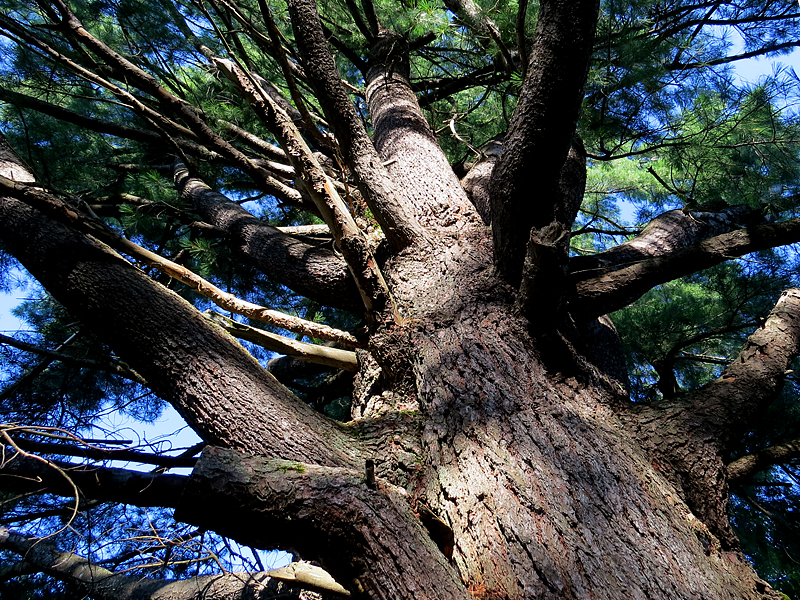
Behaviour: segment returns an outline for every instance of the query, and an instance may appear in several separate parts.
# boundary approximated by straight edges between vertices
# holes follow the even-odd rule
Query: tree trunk
[[[472,237],[428,257],[413,256],[393,266],[396,297],[405,313],[413,315],[403,335],[394,335],[393,357],[406,356],[409,368],[390,390],[380,390],[380,381],[356,410],[361,417],[379,417],[389,396],[395,405],[424,414],[419,437],[419,457],[413,465],[399,456],[376,455],[379,474],[404,485],[417,503],[426,503],[453,531],[455,542],[452,563],[474,596],[484,598],[756,598],[764,596],[766,587],[736,548],[724,546],[689,510],[681,493],[618,417],[628,409],[618,388],[563,339],[536,342],[513,310],[505,287],[494,277],[486,232],[476,231]],[[410,280],[402,275],[412,272],[417,276]],[[416,390],[403,398],[403,389]]]

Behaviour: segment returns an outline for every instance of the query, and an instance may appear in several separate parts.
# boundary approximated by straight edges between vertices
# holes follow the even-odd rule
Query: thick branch
[[[796,439],[789,442],[775,446],[771,446],[749,455],[744,456],[732,462],[727,465],[727,472],[728,480],[731,481],[747,477],[774,465],[786,463],[795,460],[800,457],[800,439]]]
[[[790,289],[783,294],[763,325],[750,336],[738,356],[717,380],[692,393],[652,405],[635,405],[623,416],[633,427],[645,446],[650,448],[656,461],[670,463],[692,509],[725,543],[735,543],[726,511],[725,478],[727,474],[722,459],[729,453],[729,444],[738,439],[746,432],[755,414],[765,411],[781,389],[787,368],[800,351],[800,289]]]
[[[0,236],[5,246],[70,313],[85,324],[148,381],[150,389],[173,405],[203,440],[220,445],[247,448],[267,455],[292,457],[328,464],[353,464],[355,448],[350,437],[340,427],[303,404],[274,379],[227,333],[210,323],[188,303],[148,277],[99,242],[53,220],[16,199],[0,198]],[[4,139],[0,138],[0,175],[30,176],[16,160]],[[68,211],[58,199],[50,198],[52,205]]]
[[[569,262],[571,276],[576,281],[600,276],[608,272],[632,265],[645,259],[665,255],[694,245],[706,238],[756,224],[762,221],[762,213],[744,206],[732,206],[719,211],[707,211],[701,210],[688,212],[678,209],[663,213],[652,219],[636,237],[598,254],[572,257]]]
[[[492,222],[496,265],[502,277],[514,285],[519,283],[531,229],[548,226],[556,216],[558,200],[557,188],[562,167],[567,157],[578,116],[592,48],[599,3],[594,0],[549,0],[541,3],[538,25],[522,92],[505,139],[505,151],[493,171],[491,187]]]
[[[583,321],[620,309],[637,299],[652,287],[707,268],[749,253],[800,241],[800,218],[775,224],[764,224],[719,235],[702,241],[694,246],[683,248],[662,256],[646,259],[601,276],[577,281],[570,302],[570,310],[574,317]]]
[[[293,0],[289,5],[293,28],[303,60],[305,71],[325,112],[326,117],[334,132],[342,155],[347,165],[356,176],[361,193],[383,230],[391,247],[397,250],[423,238],[423,231],[413,214],[400,201],[396,187],[366,131],[360,116],[356,111],[345,89],[324,35],[314,1],[308,0]]]
[[[396,33],[382,28],[371,48],[370,66],[366,75],[366,99],[374,131],[374,143],[378,153],[387,166],[390,175],[397,184],[398,201],[403,203],[407,210],[415,212],[416,217],[423,226],[433,228],[459,226],[466,220],[475,219],[477,215],[454,173],[420,107],[410,81],[409,42]]]
[[[291,546],[310,559],[318,560],[346,588],[363,589],[367,597],[391,600],[448,598],[465,600],[470,597],[455,573],[410,508],[405,492],[378,479],[373,487],[368,486],[363,470],[326,468],[294,462],[270,460],[215,448],[205,450],[193,473],[176,516],[179,520],[214,529],[219,533],[256,547]],[[426,582],[436,582],[436,588],[426,586]]]
[[[343,260],[333,252],[332,247],[321,244],[311,244],[301,238],[284,234],[255,217],[243,208],[223,195],[212,190],[201,181],[191,176],[183,164],[177,162],[174,166],[175,183],[180,194],[204,220],[225,231],[231,236],[231,244],[250,260],[261,271],[300,294],[318,301],[324,305],[356,311],[363,308],[358,291]]]

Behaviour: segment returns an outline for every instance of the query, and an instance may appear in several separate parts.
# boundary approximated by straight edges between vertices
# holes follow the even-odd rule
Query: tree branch
[[[160,84],[156,78],[136,66],[90,33],[63,0],[52,0],[62,18],[57,27],[63,30],[76,46],[88,48],[92,52],[127,85],[132,85],[155,98],[163,110],[182,119],[198,139],[227,159],[234,165],[249,175],[258,183],[268,188],[277,198],[285,198],[291,201],[300,201],[300,196],[297,191],[277,180],[248,157],[214,132],[189,103],[171,93]],[[118,93],[126,93],[123,89]]]
[[[424,232],[413,214],[398,199],[398,188],[389,174],[364,127],[363,123],[341,82],[341,77],[328,47],[314,2],[309,0],[293,0],[289,5],[292,24],[309,81],[325,111],[326,117],[333,130],[345,162],[356,177],[359,189],[385,234],[390,245],[395,251],[424,238]]]
[[[350,371],[357,371],[359,366],[355,352],[297,341],[234,321],[218,313],[206,310],[205,317],[221,326],[233,336],[254,343],[271,351],[288,356],[292,356],[306,361]]]
[[[782,444],[768,447],[749,455],[738,458],[727,465],[727,476],[729,481],[745,478],[773,465],[785,463],[797,459],[800,455],[800,438]]]
[[[531,230],[547,226],[555,219],[559,195],[557,191],[561,171],[567,157],[578,117],[592,49],[599,4],[596,0],[546,0],[541,3],[538,25],[520,98],[505,138],[505,151],[493,169],[491,189],[492,223],[496,266],[503,279],[515,286],[519,284]]]
[[[655,286],[744,255],[752,252],[794,243],[800,241],[800,219],[794,219],[779,223],[759,225],[722,234],[704,240],[693,246],[679,249],[667,254],[643,260],[598,277],[582,280],[578,274],[570,301],[570,311],[575,318],[584,321],[624,307]]]
[[[54,351],[17,340],[11,337],[0,334],[0,344],[5,344],[25,351],[42,355],[51,359],[79,366],[102,371],[119,375],[142,385],[147,385],[147,383],[140,375],[123,364],[109,360],[107,362],[77,357],[61,352]]]
[[[293,547],[303,556],[317,561],[346,588],[362,590],[370,598],[392,600],[405,595],[437,599],[471,599],[456,574],[409,506],[409,500],[403,490],[378,479],[374,488],[367,486],[364,470],[327,468],[295,462],[270,460],[215,448],[205,450],[192,475],[176,515],[177,519],[203,527],[212,528],[219,533],[255,547]],[[436,581],[436,589],[420,588],[424,581]],[[435,574],[421,579],[415,575],[421,569]],[[390,572],[381,570],[380,564],[391,565]]]
[[[179,161],[173,165],[175,183],[179,193],[205,221],[227,232],[231,239],[231,245],[249,259],[259,270],[300,294],[313,299],[324,305],[356,311],[363,310],[358,291],[345,263],[331,248],[321,244],[312,245],[297,237],[284,234],[255,217],[246,210],[223,195],[210,189],[204,182],[190,175],[188,169]]]
[[[53,542],[45,538],[27,537],[0,526],[0,549],[9,550],[21,556],[24,565],[31,566],[58,579],[78,585],[96,600],[198,600],[244,600],[248,598],[259,598],[263,600],[280,597],[277,585],[270,585],[269,578],[266,573],[253,573],[235,572],[216,575],[196,576],[180,580],[167,580],[115,573],[77,554],[58,550]]]
[[[359,462],[352,438],[340,427],[300,401],[270,375],[229,335],[203,318],[191,305],[151,279],[99,242],[51,219],[13,198],[0,196],[0,236],[6,250],[16,257],[71,314],[83,322],[146,379],[153,392],[171,403],[191,427],[207,442],[233,447],[249,448],[265,455],[277,455],[329,464],[351,465]],[[0,138],[0,175],[32,179],[13,153],[4,138]],[[51,213],[72,211],[57,200],[30,188],[26,192],[33,200],[50,199]],[[48,204],[38,203],[46,211]]]
[[[727,472],[722,459],[728,455],[730,443],[744,435],[754,415],[765,410],[778,394],[784,382],[786,370],[800,351],[800,289],[790,289],[783,293],[763,325],[749,337],[738,356],[725,370],[720,378],[696,391],[651,405],[633,405],[621,418],[631,425],[644,446],[659,463],[669,463],[692,510],[727,544],[736,544],[726,511],[727,498],[724,483]]]
[[[445,0],[445,6],[465,25],[476,32],[478,36],[484,38],[480,44],[485,47],[489,46],[487,38],[496,43],[503,57],[504,69],[509,74],[515,69],[514,60],[511,53],[502,40],[500,32],[494,20],[473,0]]]
[[[409,40],[383,27],[370,50],[370,66],[366,75],[366,99],[374,131],[373,143],[396,185],[397,193],[406,210],[414,213],[421,226],[435,229],[463,226],[465,222],[477,220],[476,211],[466,195],[441,148],[420,107],[410,80]]]
[[[761,212],[744,206],[732,206],[719,211],[710,211],[700,210],[688,212],[678,209],[663,213],[652,219],[637,236],[627,241],[598,254],[570,258],[570,274],[574,281],[597,277],[609,272],[625,267],[649,258],[665,255],[694,245],[706,238],[756,224],[764,219]]]
[[[285,112],[267,96],[249,74],[231,62],[217,59],[216,63],[246,96],[252,107],[256,110],[279,141],[295,169],[301,184],[313,201],[332,233],[335,241],[345,260],[356,284],[366,311],[366,318],[373,325],[379,323],[400,322],[401,318],[365,235],[360,229],[330,180]]]
[[[52,460],[48,461],[60,470],[33,458],[6,452],[0,466],[0,482],[3,490],[19,493],[50,494],[75,498],[74,489],[61,473],[65,473],[78,489],[83,497],[94,500],[117,502],[143,507],[154,507],[175,508],[178,503],[188,478],[184,475],[149,473],[117,468],[83,465]]]
[[[13,440],[22,450],[43,454],[81,457],[92,460],[102,460],[127,461],[154,465],[166,468],[191,468],[196,462],[196,458],[192,457],[162,455],[140,452],[129,448],[117,449],[107,449],[86,445],[80,446],[42,442],[14,436]]]

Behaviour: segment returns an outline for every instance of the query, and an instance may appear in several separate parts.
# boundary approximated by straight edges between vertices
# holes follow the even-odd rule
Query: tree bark
[[[52,220],[14,198],[0,196],[0,234],[5,246],[72,315],[88,325],[100,339],[111,346],[142,376],[155,393],[171,403],[197,434],[207,442],[274,455],[305,457],[315,456],[324,464],[352,465],[358,452],[345,430],[307,407],[261,368],[254,358],[220,328],[212,324],[182,298],[152,280],[108,248],[92,238]],[[32,177],[12,154],[4,139],[0,139],[0,175],[31,181]]]
[[[517,285],[520,281],[531,229],[548,226],[556,217],[564,200],[558,189],[561,171],[567,158],[579,113],[583,89],[592,50],[599,5],[595,0],[586,0],[577,3],[564,0],[551,0],[541,4],[536,34],[520,99],[506,135],[503,154],[493,170],[491,185],[491,200],[495,261],[499,271],[507,282]],[[569,230],[571,222],[562,224]]]
[[[197,178],[191,177],[187,169],[179,163],[174,166],[176,186],[180,194],[205,221],[228,233],[232,239],[232,246],[236,249],[261,271],[293,290],[326,305],[355,311],[364,310],[358,291],[344,261],[334,253],[331,243],[313,243],[309,240],[283,233],[268,225],[228,198],[212,190]]]

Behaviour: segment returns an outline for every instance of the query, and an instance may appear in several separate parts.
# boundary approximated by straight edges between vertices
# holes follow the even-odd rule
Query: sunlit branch
[[[225,157],[259,183],[268,187],[276,197],[296,201],[300,200],[300,193],[272,177],[269,173],[257,165],[248,157],[214,132],[189,103],[166,90],[153,76],[145,72],[89,33],[67,5],[60,0],[53,0],[61,15],[65,26],[77,43],[89,49],[110,66],[118,71],[121,78],[154,97],[162,107],[184,120],[198,138]]]
[[[230,61],[217,60],[216,64],[247,97],[252,107],[257,110],[279,140],[294,167],[305,190],[309,194],[328,225],[357,285],[366,310],[367,318],[373,322],[401,319],[364,234],[356,224],[348,208],[339,195],[334,185],[308,147],[290,118],[248,75]]]
[[[301,342],[260,329],[236,322],[218,313],[211,311],[205,311],[205,316],[222,327],[232,335],[265,348],[270,351],[307,361],[350,371],[357,371],[359,366],[356,353],[336,348]]]
[[[503,41],[499,30],[493,19],[473,0],[445,0],[445,6],[465,25],[477,33],[479,38],[483,38],[481,45],[488,46],[488,38],[496,44],[502,55],[504,64],[504,69],[507,73],[511,73],[515,66],[511,53]]]
[[[97,220],[81,215],[65,205],[59,205],[55,198],[50,198],[34,189],[25,187],[0,177],[0,189],[23,200],[35,201],[38,208],[47,207],[57,210],[71,224],[97,237],[112,247],[160,270],[171,277],[185,284],[225,309],[259,321],[311,337],[329,340],[353,347],[362,345],[352,334],[323,325],[259,306],[240,299],[216,286],[182,266],[140,246],[118,234]]]
[[[655,286],[756,251],[794,243],[800,241],[800,218],[780,223],[759,225],[719,235],[700,242],[695,246],[680,249],[666,255],[649,258],[601,276],[577,281],[570,303],[573,316],[585,320],[622,308]]]
[[[323,134],[314,123],[303,98],[298,88],[290,66],[290,62],[283,48],[280,32],[273,20],[269,7],[264,0],[259,0],[259,6],[261,14],[271,39],[276,49],[275,58],[280,66],[293,101],[300,114],[302,123],[305,127],[305,132],[311,135],[318,145],[329,152],[333,153],[332,145],[336,142],[328,135]]]

